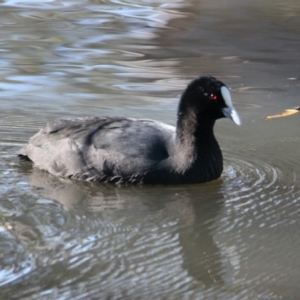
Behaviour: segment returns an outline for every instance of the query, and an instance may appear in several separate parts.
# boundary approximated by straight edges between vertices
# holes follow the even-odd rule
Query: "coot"
[[[226,117],[241,125],[240,119],[232,104],[230,93],[225,84],[213,77],[203,76],[192,81],[183,93],[179,103],[176,128],[172,126],[153,120],[116,117],[92,117],[69,120],[62,120],[48,124],[30,139],[28,144],[18,152],[18,156],[23,159],[32,161],[35,167],[57,176],[81,180],[115,183],[173,184],[194,183],[202,183],[219,178],[223,169],[223,160],[221,150],[214,135],[213,129],[216,119]]]

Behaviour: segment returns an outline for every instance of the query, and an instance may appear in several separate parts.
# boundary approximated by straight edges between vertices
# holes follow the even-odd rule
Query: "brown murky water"
[[[162,0],[92,1],[30,1],[6,0],[0,4],[0,99],[1,103],[0,116],[0,299],[298,299],[300,292],[300,238],[299,234],[300,218],[300,113],[283,119],[264,120],[265,116],[299,105],[300,77],[300,7],[293,0],[239,1],[173,1],[168,4]],[[157,186],[121,187],[73,182],[52,177],[18,161],[14,153],[46,122],[60,118],[94,115],[116,115],[157,119],[174,125],[178,98],[186,83],[200,74],[211,74],[221,79],[231,88],[234,103],[242,118],[243,126],[239,127],[227,120],[217,122],[216,132],[225,157],[225,169],[221,179],[208,184],[164,187]]]

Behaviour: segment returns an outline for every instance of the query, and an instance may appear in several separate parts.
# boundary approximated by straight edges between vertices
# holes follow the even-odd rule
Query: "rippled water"
[[[269,1],[173,1],[168,4],[161,0],[93,1],[12,1],[0,3],[0,97],[1,101],[0,120],[0,298],[7,299],[270,299],[295,299],[299,298],[300,252],[299,224],[300,204],[299,164],[300,150],[299,113],[288,118],[265,120],[265,116],[299,105],[299,52],[300,8],[292,1],[277,0]],[[55,178],[32,168],[30,164],[18,162],[14,153],[40,128],[48,121],[60,118],[93,115],[114,115],[150,118],[174,124],[178,99],[187,82],[201,74],[210,74],[222,79],[231,89],[234,102],[244,122],[240,128],[227,120],[217,121],[216,133],[225,157],[225,168],[221,178],[208,184],[164,187],[157,186],[121,187],[77,182]]]

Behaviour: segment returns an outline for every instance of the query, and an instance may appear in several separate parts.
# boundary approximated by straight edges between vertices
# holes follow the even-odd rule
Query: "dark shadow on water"
[[[112,227],[117,231],[128,230],[128,228],[137,229],[136,242],[131,244],[130,238],[119,242],[127,244],[125,256],[131,261],[138,261],[137,265],[146,265],[153,262],[148,261],[148,253],[152,251],[158,251],[157,258],[160,262],[160,255],[165,255],[165,244],[170,241],[163,239],[159,241],[159,233],[155,239],[156,246],[153,245],[152,235],[154,231],[162,232],[171,239],[177,236],[173,244],[168,250],[169,254],[161,262],[172,270],[170,271],[165,270],[167,279],[170,274],[173,281],[177,281],[182,276],[189,278],[186,288],[198,290],[212,288],[217,284],[224,284],[221,276],[223,268],[220,252],[213,239],[214,222],[224,204],[224,199],[220,191],[222,184],[222,180],[200,185],[172,186],[120,186],[82,182],[75,182],[68,179],[57,178],[34,168],[31,172],[22,165],[20,171],[25,173],[34,193],[38,194],[40,199],[50,199],[61,205],[62,211],[57,211],[57,204],[52,212],[53,204],[45,205],[43,219],[37,214],[38,221],[33,222],[31,231],[35,231],[35,227],[41,227],[47,215],[51,218],[51,214],[68,214],[69,222],[73,222],[67,227],[62,226],[61,231],[70,230],[69,227],[75,228],[73,232],[69,232],[68,242],[81,236],[88,238],[97,236],[97,232],[102,232]],[[66,250],[64,254],[65,269],[56,269],[55,265],[49,264],[46,271],[44,266],[40,270],[36,269],[25,281],[30,285],[37,280],[40,285],[54,286],[58,287],[63,284],[64,279],[77,278],[83,276],[85,281],[93,283],[93,291],[104,292],[104,286],[95,284],[108,276],[101,273],[101,238],[95,241],[94,249],[89,249],[93,254],[90,260],[85,263],[85,269],[89,271],[84,276],[81,269],[76,268],[68,271],[69,263]],[[141,288],[146,284],[141,276],[138,280],[140,287],[133,287],[130,293],[122,283],[121,288],[124,294],[147,293]],[[136,245],[139,239],[145,240],[144,259],[135,259]],[[62,240],[56,248],[62,250],[54,255],[59,258],[63,253],[66,241]],[[178,267],[182,269],[181,274],[176,273],[176,268],[172,271],[173,259],[177,260]],[[111,248],[116,257],[124,254],[120,250]],[[35,238],[45,240],[47,235],[40,232]],[[154,274],[154,283],[160,285],[159,280],[155,278],[158,272]],[[164,294],[164,283],[161,283],[160,293]],[[105,291],[116,288],[107,286]],[[49,262],[54,254],[49,253]],[[164,272],[164,267],[156,267]],[[36,248],[34,252],[39,253],[40,249]],[[169,282],[165,282],[166,286],[174,283]],[[40,273],[47,274],[47,279]],[[110,262],[106,262],[108,270]],[[17,236],[19,232],[13,232]],[[97,253],[97,258],[93,256]],[[55,274],[51,271],[60,273]]]

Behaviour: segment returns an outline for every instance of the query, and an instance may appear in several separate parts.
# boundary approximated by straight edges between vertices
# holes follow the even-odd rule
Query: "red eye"
[[[213,100],[214,101],[218,99],[218,97],[216,95],[212,94],[210,96],[210,100]]]

